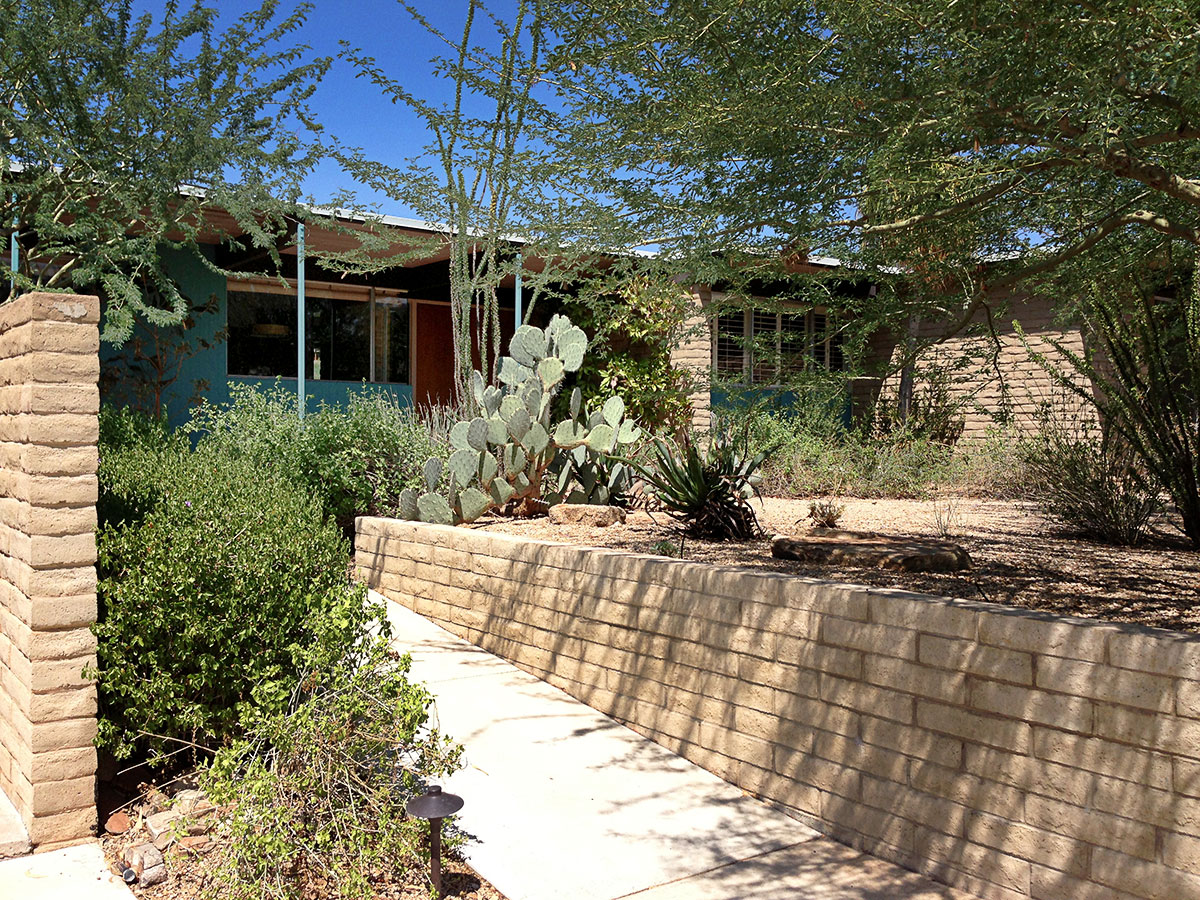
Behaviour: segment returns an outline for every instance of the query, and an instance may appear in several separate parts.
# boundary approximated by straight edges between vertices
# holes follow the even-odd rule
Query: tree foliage
[[[825,252],[881,273],[902,269],[909,285],[904,301],[959,326],[997,296],[1019,286],[1074,298],[1095,274],[1128,273],[1161,256],[1168,243],[1200,244],[1200,67],[1195,5],[1173,0],[1047,4],[1030,0],[901,0],[891,4],[846,0],[797,5],[789,0],[577,0],[567,5],[557,63],[575,110],[569,142],[603,190],[586,220],[624,243],[654,242],[697,259],[731,246],[779,254]]]
[[[159,251],[165,247],[195,248],[202,237],[227,236],[274,251],[301,182],[315,161],[315,151],[294,126],[307,120],[305,101],[327,63],[307,60],[305,48],[288,43],[309,9],[304,3],[280,17],[276,0],[267,0],[220,31],[215,8],[202,3],[168,4],[158,16],[131,14],[130,3],[107,0],[0,0],[0,229],[18,230],[21,264],[12,289],[102,290],[106,300],[105,338],[119,342],[128,337],[139,315],[153,325],[176,325],[187,315],[187,301],[163,268]],[[207,206],[219,207],[231,214],[218,220],[203,215]]]
[[[544,187],[555,164],[545,136],[558,126],[555,114],[544,103],[547,35],[546,8],[536,0],[518,0],[511,19],[499,16],[479,0],[466,0],[461,35],[442,33],[415,5],[400,0],[413,22],[446,44],[449,52],[430,61],[433,72],[452,85],[452,99],[446,104],[427,99],[407,87],[403,76],[391,75],[376,59],[349,47],[346,54],[359,71],[394,102],[415,113],[431,137],[423,155],[402,165],[381,163],[350,147],[336,151],[343,164],[359,181],[413,209],[439,230],[436,236],[405,249],[402,255],[409,259],[426,259],[447,249],[456,378],[460,398],[469,396],[474,353],[488,351],[484,368],[493,383],[501,353],[498,287],[522,268],[522,259],[534,256],[549,264],[544,271],[522,270],[530,291],[529,312],[543,287],[554,283],[565,264],[545,249],[557,242],[536,239],[551,232],[544,214]],[[356,260],[363,269],[396,265],[397,257],[377,254]]]

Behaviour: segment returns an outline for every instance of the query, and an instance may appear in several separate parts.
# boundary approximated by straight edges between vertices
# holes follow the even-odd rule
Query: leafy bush
[[[688,534],[698,538],[714,540],[748,540],[762,533],[748,498],[757,493],[758,471],[766,455],[764,451],[752,456],[744,452],[728,434],[718,429],[711,438],[707,452],[703,454],[694,442],[688,442],[681,448],[660,439],[655,441],[650,454],[651,466],[639,465],[638,470],[670,515],[685,525]]]
[[[421,411],[397,404],[391,397],[379,394],[351,395],[346,407],[325,406],[299,420],[295,395],[278,384],[270,388],[232,384],[230,404],[200,406],[187,430],[198,437],[201,447],[214,448],[229,456],[247,459],[264,472],[273,472],[305,486],[317,496],[328,513],[348,532],[356,515],[372,513],[392,514],[397,510],[402,489],[422,485],[422,466],[429,457],[447,453],[449,421],[443,410]]]
[[[1107,428],[1120,436],[1121,444],[1135,457],[1142,471],[1156,473],[1180,513],[1184,531],[1194,548],[1200,549],[1200,269],[1190,257],[1185,277],[1191,281],[1190,290],[1183,284],[1168,286],[1153,282],[1095,285],[1084,310],[1093,338],[1081,355],[1059,341],[1049,340],[1061,359],[1053,360],[1033,350],[1018,329],[1031,355],[1063,388],[1096,407]],[[1151,277],[1162,278],[1165,272],[1151,266]]]
[[[1147,535],[1151,520],[1159,508],[1156,486],[1137,466],[1136,454],[1117,436],[1096,437],[1094,428],[1082,423],[1065,423],[1060,420],[1047,420],[1037,437],[1030,439],[1026,446],[1025,465],[1030,477],[1030,493],[1042,512],[1077,533],[1115,544],[1138,545]]]
[[[348,576],[348,545],[317,499],[278,470],[216,446],[190,451],[186,441],[166,439],[152,429],[144,433],[145,442],[101,447],[101,505],[106,511],[97,537],[100,611],[97,625],[101,719],[98,743],[122,759],[143,744],[156,751],[178,749],[177,740],[214,748],[237,734],[239,719],[251,709],[280,710],[296,683],[300,654],[335,660],[362,635],[376,613],[367,609],[363,588],[352,586]]]
[[[232,814],[223,826],[220,857],[211,868],[219,895],[237,900],[279,900],[310,895],[305,888],[316,879],[346,898],[374,897],[373,882],[382,879],[403,880],[426,867],[419,850],[427,825],[405,816],[405,803],[422,789],[423,779],[447,774],[458,768],[462,749],[426,726],[433,697],[421,686],[408,681],[409,657],[396,658],[383,640],[374,640],[331,666],[318,662],[310,666],[286,709],[254,717],[245,738],[218,754],[202,780],[208,793],[218,804],[232,804]]]

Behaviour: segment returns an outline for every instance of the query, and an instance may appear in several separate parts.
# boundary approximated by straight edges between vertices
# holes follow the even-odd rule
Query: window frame
[[[746,388],[781,389],[783,318],[803,315],[805,326],[804,371],[845,372],[846,368],[844,352],[836,340],[839,333],[827,333],[823,341],[816,341],[816,319],[819,315],[828,324],[829,312],[826,306],[806,307],[800,304],[773,304],[774,310],[766,308],[766,298],[750,298],[750,302],[740,309],[727,311],[711,316],[712,352],[711,364],[714,375],[732,376],[727,361],[722,368],[720,345],[722,340],[721,320],[736,316],[741,318],[741,334],[725,337],[740,342],[741,366],[742,372],[738,382]],[[756,319],[768,316],[774,318],[774,344],[773,381],[755,381],[756,369],[768,363],[756,364],[754,360],[757,332]],[[723,302],[728,295],[714,292],[711,299],[714,304]],[[834,368],[835,351],[841,359],[841,366]],[[819,346],[824,351],[819,360],[815,352]],[[754,300],[762,302],[764,306],[755,306]]]
[[[368,368],[369,378],[365,379],[367,384],[412,386],[413,382],[413,301],[403,289],[313,281],[305,278],[305,298],[336,300],[367,303],[369,327]],[[376,378],[377,364],[377,312],[380,302],[403,301],[406,306],[408,321],[408,345],[406,352],[408,359],[407,381],[381,381]],[[294,279],[282,279],[265,276],[239,276],[226,278],[226,297],[233,293],[253,293],[292,298],[294,302],[298,300],[298,286]],[[296,378],[296,376],[270,376],[236,375],[229,371],[229,357],[226,353],[226,377],[239,378]],[[351,384],[362,382],[323,378],[322,381]],[[226,315],[227,329],[229,315],[227,309]]]

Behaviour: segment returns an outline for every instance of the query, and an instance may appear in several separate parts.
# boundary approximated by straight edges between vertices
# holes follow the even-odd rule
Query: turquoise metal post
[[[12,275],[10,282],[10,298],[16,294],[16,276],[19,270],[19,254],[20,250],[18,229],[19,225],[19,215],[14,211],[13,226],[10,241],[10,268]],[[14,207],[17,205],[17,197],[14,192],[12,199]]]
[[[523,324],[523,315],[522,278],[520,262],[515,274],[514,301],[514,328]]]
[[[305,414],[306,400],[305,369],[306,355],[305,349],[306,341],[305,330],[306,320],[305,271],[305,224],[300,222],[297,229],[297,264],[298,268],[297,283],[297,389],[299,418],[303,419]]]

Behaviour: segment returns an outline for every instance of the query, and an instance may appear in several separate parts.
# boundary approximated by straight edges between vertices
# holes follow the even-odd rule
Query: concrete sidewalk
[[[133,894],[123,881],[109,870],[98,841],[90,841],[79,845],[51,852],[0,861],[0,899],[5,900],[132,900]]]
[[[948,900],[967,896],[830,840],[509,663],[454,636],[396,603],[387,603],[397,649],[412,653],[414,679],[425,682],[437,698],[438,726],[466,747],[465,768],[444,782],[447,789],[465,798],[458,824],[474,837],[465,852],[475,869],[511,900],[751,900]]]

